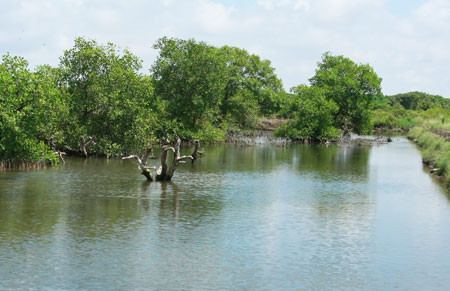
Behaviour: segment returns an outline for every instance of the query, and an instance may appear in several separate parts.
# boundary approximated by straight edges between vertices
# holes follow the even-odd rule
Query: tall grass
[[[423,162],[431,167],[436,168],[435,173],[440,176],[444,177],[448,187],[450,184],[450,143],[446,141],[446,139],[430,131],[432,129],[436,129],[434,121],[427,120],[422,125],[414,127],[409,131],[408,136],[409,138],[414,140],[420,148],[422,153]]]

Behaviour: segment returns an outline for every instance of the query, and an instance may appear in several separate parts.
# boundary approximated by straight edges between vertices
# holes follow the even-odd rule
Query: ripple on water
[[[443,255],[449,252],[450,230],[450,204],[440,187],[423,170],[418,151],[404,139],[395,139],[393,143],[377,147],[343,148],[336,146],[307,146],[238,148],[227,146],[206,147],[207,154],[195,163],[180,165],[171,183],[149,183],[144,181],[133,161],[93,159],[69,159],[65,165],[42,171],[0,173],[0,289],[170,289],[249,289],[253,290],[344,289],[443,289],[450,284],[446,270],[450,269],[450,259]]]

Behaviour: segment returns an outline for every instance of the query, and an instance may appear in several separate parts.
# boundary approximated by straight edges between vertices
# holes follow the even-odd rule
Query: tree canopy
[[[137,57],[127,50],[120,52],[116,46],[110,43],[106,45],[99,45],[95,41],[77,38],[73,48],[66,50],[61,58],[60,67],[62,73],[61,82],[62,89],[67,90],[70,97],[70,113],[72,124],[66,133],[68,138],[65,143],[72,149],[78,149],[80,136],[95,136],[98,144],[92,149],[94,153],[110,155],[121,155],[145,146],[151,136],[151,130],[154,125],[156,117],[154,111],[157,106],[153,93],[151,77],[139,74],[142,62]]]
[[[319,63],[309,86],[301,85],[292,88],[290,93],[286,93],[270,62],[241,48],[226,46],[218,47],[191,39],[186,40],[162,37],[152,46],[158,51],[158,55],[148,74],[142,73],[142,61],[128,50],[122,50],[112,43],[100,44],[93,40],[82,38],[75,39],[73,47],[65,51],[61,57],[59,66],[55,68],[47,65],[39,66],[33,71],[29,70],[27,61],[22,58],[4,55],[0,65],[0,161],[56,162],[55,150],[63,150],[73,154],[86,151],[80,141],[95,137],[96,144],[88,149],[90,153],[110,157],[140,152],[151,141],[176,133],[182,140],[224,141],[227,130],[254,128],[260,118],[283,117],[290,120],[277,130],[277,134],[295,139],[324,140],[336,138],[346,129],[359,133],[366,133],[373,127],[369,116],[374,116],[376,125],[393,124],[393,117],[409,110],[426,110],[430,108],[450,108],[450,101],[442,97],[416,92],[386,96],[381,95],[381,79],[368,64],[358,64],[348,58],[325,53]],[[387,105],[395,109],[387,119],[384,109]]]
[[[28,68],[28,62],[20,57],[13,57],[8,54],[3,56],[0,68],[0,161],[8,161],[12,163],[22,162],[33,163],[38,162],[51,163],[56,162],[56,157],[45,142],[49,139],[49,131],[57,132],[60,123],[60,119],[64,118],[67,104],[58,90],[54,81],[54,71],[47,66],[39,67],[36,72],[31,72]]]
[[[368,64],[357,64],[348,58],[341,56],[333,56],[328,52],[323,55],[321,62],[319,62],[315,74],[310,80],[312,87],[316,87],[322,89],[327,99],[332,100],[337,104],[339,110],[334,114],[335,126],[338,128],[343,128],[349,126],[357,133],[367,133],[370,129],[370,117],[369,110],[373,101],[379,96],[382,96],[381,89],[381,80],[374,71]]]
[[[327,100],[323,90],[316,87],[309,87],[305,85],[301,85],[291,90],[295,95],[294,101],[290,105],[289,110],[291,114],[292,121],[281,126],[275,133],[275,135],[288,137],[295,140],[319,140],[319,141],[336,138],[339,134],[339,130],[334,127],[333,115],[339,110],[337,104],[332,100]]]

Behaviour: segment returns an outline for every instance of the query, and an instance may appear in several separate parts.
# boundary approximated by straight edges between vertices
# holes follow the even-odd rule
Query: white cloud
[[[233,12],[233,8],[227,8],[222,4],[214,3],[207,1],[201,1],[196,9],[196,18],[202,27],[204,31],[211,33],[221,33],[231,29],[233,30],[236,29],[233,20],[231,19],[231,15]]]
[[[161,36],[197,39],[215,45],[231,45],[241,47],[270,60],[287,88],[304,83],[313,75],[317,63],[325,51],[344,55],[358,62],[369,63],[383,79],[384,92],[390,94],[415,90],[419,90],[450,97],[450,75],[448,71],[450,56],[450,2],[446,0],[428,0],[410,13],[396,14],[389,12],[389,0],[256,0],[252,3],[248,1],[241,5],[235,2],[232,6],[225,1],[211,0],[195,0],[191,1],[175,0],[138,0],[118,1],[94,0],[90,1],[76,0],[4,0],[0,12],[0,54],[8,52],[23,56],[33,65],[46,63],[57,65],[63,50],[72,47],[74,37],[85,36],[103,43],[110,41],[124,48],[128,48],[143,59],[146,72],[156,58],[157,52],[150,47]]]

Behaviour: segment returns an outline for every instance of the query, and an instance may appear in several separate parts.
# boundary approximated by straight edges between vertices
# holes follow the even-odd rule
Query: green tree
[[[327,99],[332,100],[337,104],[338,109],[334,116],[335,126],[341,128],[350,126],[352,130],[358,133],[367,133],[370,129],[370,114],[369,110],[373,101],[381,96],[381,80],[374,71],[368,64],[357,64],[348,58],[341,56],[334,56],[327,52],[323,56],[321,62],[318,63],[318,67],[314,76],[310,80],[312,87],[316,87],[322,89]]]
[[[56,86],[54,70],[47,66],[40,67],[35,73],[28,70],[28,62],[21,57],[13,57],[7,54],[3,56],[0,66],[0,161],[36,163],[53,163],[58,160],[48,144],[51,135],[59,132],[62,118],[67,108],[67,104]]]
[[[295,140],[303,140],[303,139],[319,141],[336,138],[341,132],[333,126],[333,117],[338,110],[338,107],[333,100],[327,100],[325,93],[321,88],[314,87],[310,87],[303,85],[297,87],[292,89],[292,91],[296,96],[291,104],[290,110],[292,113],[292,121],[284,124],[276,130],[275,134],[278,136],[288,137]]]
[[[261,60],[259,56],[250,54],[245,50],[234,47],[225,46],[220,49],[225,55],[227,63],[227,82],[224,97],[221,108],[224,115],[231,113],[231,117],[235,119],[241,125],[245,127],[253,125],[256,123],[258,113],[264,116],[270,116],[279,113],[283,103],[284,93],[281,80],[276,76],[275,71],[269,60]],[[243,104],[240,106],[235,106],[238,104]]]
[[[126,49],[122,53],[114,44],[98,45],[95,41],[77,37],[73,48],[65,51],[60,61],[60,67],[62,71],[62,86],[65,86],[71,98],[70,114],[73,119],[71,130],[68,134],[68,146],[74,150],[79,149],[79,136],[95,136],[97,144],[92,150],[95,154],[108,155],[121,155],[141,149],[148,141],[157,118],[155,111],[158,107],[157,102],[154,98],[151,77],[139,74],[143,62]]]
[[[168,114],[169,119],[174,120],[178,123],[180,127],[193,131],[201,128],[206,125],[216,125],[219,120],[219,105],[222,99],[225,86],[226,74],[226,63],[223,55],[217,49],[202,42],[197,42],[192,39],[188,40],[174,39],[164,37],[158,40],[154,46],[154,48],[159,50],[159,55],[152,68],[153,83],[155,90],[155,94],[165,102],[165,109]]]

